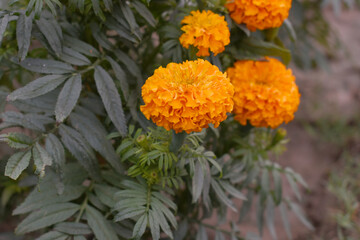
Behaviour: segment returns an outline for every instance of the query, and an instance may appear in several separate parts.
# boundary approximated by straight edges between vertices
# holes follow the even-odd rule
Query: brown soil
[[[359,59],[360,53],[360,11],[347,11],[336,17],[331,11],[327,11],[326,16],[340,39],[343,48],[330,63],[330,72],[319,70],[305,72],[295,71],[302,96],[302,101],[294,122],[286,126],[290,141],[287,152],[281,156],[280,164],[290,167],[301,174],[310,187],[309,191],[302,189],[304,200],[302,204],[308,217],[314,226],[316,231],[308,231],[297,219],[292,218],[291,223],[295,240],[333,240],[337,239],[336,226],[332,216],[335,208],[339,207],[334,196],[327,189],[329,173],[337,169],[341,170],[341,164],[337,161],[342,150],[332,144],[313,136],[305,130],[303,123],[313,122],[321,118],[351,120],[360,115],[360,63]],[[288,187],[283,194],[293,195],[292,190]],[[286,235],[282,234],[278,240],[287,240]],[[271,239],[265,236],[264,240]],[[279,226],[281,230],[281,222]]]

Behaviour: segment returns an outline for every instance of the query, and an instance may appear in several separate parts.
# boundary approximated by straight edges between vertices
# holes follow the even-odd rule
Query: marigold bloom
[[[224,17],[214,13],[208,10],[209,11],[192,11],[189,16],[184,17],[181,23],[185,25],[180,29],[185,32],[181,36],[179,40],[183,47],[187,48],[191,45],[199,49],[196,56],[209,56],[209,49],[216,55],[224,51],[226,45],[230,44],[230,32]]]
[[[235,89],[234,102],[234,109],[235,117],[241,124],[246,125],[248,120],[254,127],[268,127],[275,128],[284,122],[287,123],[292,120],[300,102],[300,94],[291,70],[286,68],[279,60],[272,58],[266,58],[266,61],[237,61],[233,67],[227,70],[228,75]]]
[[[285,19],[287,19],[291,5],[292,0],[228,0],[226,7],[229,10],[231,18],[238,24],[245,23],[250,31],[254,31],[257,29],[262,30],[264,29],[280,27]]]
[[[207,127],[211,122],[216,127],[227,118],[227,113],[233,111],[233,101],[234,89],[225,73],[222,73],[218,68],[207,61],[201,59],[194,61],[187,61],[181,64],[173,63],[168,64],[166,68],[160,67],[154,71],[154,75],[148,78],[142,89],[142,95],[145,105],[141,106],[141,110],[147,119],[151,119],[159,126],[161,126],[168,130],[174,129],[176,133],[184,131],[188,133],[193,131],[198,132]]]

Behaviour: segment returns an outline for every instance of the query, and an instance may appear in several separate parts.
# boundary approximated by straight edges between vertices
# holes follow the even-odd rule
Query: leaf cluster
[[[284,132],[241,126],[230,117],[217,129],[211,126],[201,132],[181,136],[157,127],[138,110],[141,103],[141,87],[156,68],[171,62],[181,62],[195,57],[195,49],[183,49],[179,42],[181,19],[193,9],[209,9],[225,16],[231,30],[231,43],[223,54],[206,58],[223,71],[238,59],[260,59],[266,56],[276,56],[288,64],[291,58],[290,51],[285,48],[279,36],[269,39],[269,32],[250,33],[244,26],[233,23],[224,7],[224,1],[153,1],[69,0],[65,1],[49,0],[12,0],[6,9],[0,11],[0,110],[1,114],[0,131],[5,130],[0,136],[0,141],[8,144],[14,151],[6,161],[4,174],[14,180],[37,179],[33,190],[13,212],[14,215],[28,214],[15,231],[19,234],[34,233],[38,240],[57,239],[69,239],[80,240],[92,238],[100,240],[119,239],[207,239],[209,231],[213,231],[216,239],[224,239],[226,235],[236,239],[256,239],[257,235],[240,233],[238,226],[250,210],[252,204],[256,204],[258,230],[261,236],[265,222],[275,240],[274,216],[276,207],[280,209],[286,231],[291,239],[290,227],[287,220],[287,208],[293,210],[304,224],[311,227],[297,203],[282,194],[282,174],[288,180],[297,198],[301,200],[299,184],[307,186],[300,176],[291,169],[281,167],[269,158],[269,152],[281,152],[285,143]],[[228,209],[239,214],[239,221],[231,221],[229,231],[220,226],[226,222]],[[205,222],[217,211],[216,223],[212,225]],[[291,30],[291,23],[286,26]]]

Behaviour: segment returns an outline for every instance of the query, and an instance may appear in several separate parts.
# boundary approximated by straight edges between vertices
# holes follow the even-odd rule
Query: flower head
[[[141,110],[147,119],[151,119],[159,126],[161,126],[168,130],[174,129],[176,133],[184,131],[188,133],[193,131],[198,132],[207,127],[211,122],[216,127],[227,118],[227,113],[232,111],[233,107],[233,99],[234,89],[226,75],[220,71],[218,68],[207,61],[200,59],[195,61],[187,61],[181,64],[173,63],[168,64],[165,68],[161,67],[155,70],[154,75],[148,78],[142,89],[142,95],[145,105],[141,106]]]
[[[199,50],[196,56],[209,56],[209,49],[216,55],[224,51],[226,45],[230,44],[230,32],[224,17],[214,13],[208,10],[209,11],[192,11],[189,16],[187,16],[183,19],[181,23],[185,25],[180,29],[185,32],[181,36],[179,40],[183,47],[188,48],[191,44]]]
[[[292,120],[300,102],[300,94],[291,70],[286,68],[281,62],[273,58],[266,58],[266,61],[237,61],[233,67],[227,70],[228,75],[235,89],[234,102],[234,109],[235,117],[241,124],[246,125],[248,120],[254,127],[270,127],[275,128],[284,122],[287,123]]]
[[[230,13],[231,18],[238,24],[244,23],[251,31],[255,31],[257,29],[262,30],[264,29],[280,27],[285,19],[288,17],[289,11],[291,7],[291,0],[228,0],[226,6]]]

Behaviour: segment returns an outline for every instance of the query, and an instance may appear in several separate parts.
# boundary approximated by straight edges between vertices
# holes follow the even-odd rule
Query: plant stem
[[[88,195],[86,194],[85,198],[80,208],[80,210],[79,214],[76,219],[75,222],[79,222],[87,205],[88,203]],[[87,192],[92,190],[93,186],[93,182],[92,181],[89,187],[88,186]]]
[[[75,73],[73,74],[83,74],[93,69],[101,63],[104,59],[104,58],[102,55],[101,57],[97,59],[94,63],[86,68]]]
[[[79,222],[87,205],[88,201],[88,197],[87,194],[81,206],[79,214],[76,219],[75,222]]]
[[[151,185],[148,185],[147,194],[147,202],[146,209],[146,213],[148,213],[150,207],[151,195]]]

